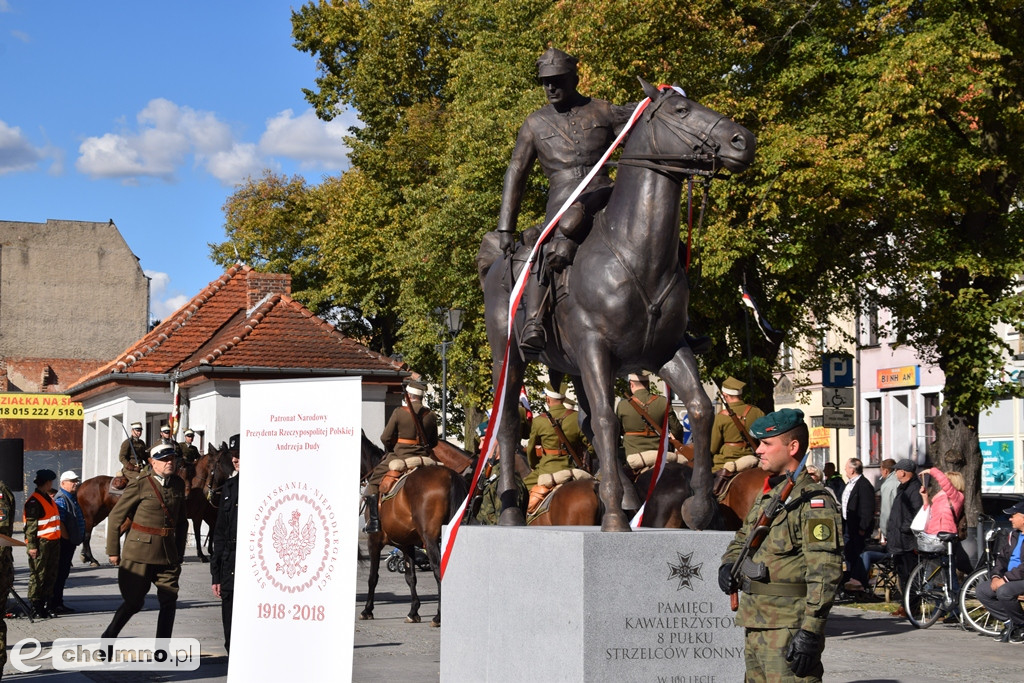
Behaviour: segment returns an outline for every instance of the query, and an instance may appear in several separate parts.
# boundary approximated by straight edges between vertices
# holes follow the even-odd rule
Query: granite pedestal
[[[642,530],[631,533],[603,533],[593,527],[551,527],[543,528],[472,526],[461,528],[443,582],[443,621],[441,639],[441,681],[452,683],[468,681],[535,681],[713,683],[744,680],[743,629],[735,625],[728,598],[717,587],[717,569],[733,532],[662,530]]]

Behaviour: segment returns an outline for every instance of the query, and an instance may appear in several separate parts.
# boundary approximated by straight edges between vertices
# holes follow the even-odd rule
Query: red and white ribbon
[[[668,419],[669,413],[672,409],[672,390],[666,384],[667,394],[667,404],[662,423],[662,433],[655,463],[653,469],[653,475],[644,499],[643,503],[630,523],[631,528],[636,529],[642,525],[646,504],[651,498],[664,469],[665,455],[668,449],[669,437]]]

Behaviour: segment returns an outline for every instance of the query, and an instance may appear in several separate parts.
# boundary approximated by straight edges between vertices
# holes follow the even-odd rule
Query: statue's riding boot
[[[721,496],[724,492],[730,479],[734,474],[727,469],[723,468],[715,473],[712,492],[715,497]]]
[[[372,495],[366,497],[367,508],[369,513],[369,519],[362,531],[366,533],[379,533],[381,529],[379,517],[378,502],[378,495]]]
[[[546,336],[543,325],[544,288],[541,281],[541,272],[539,271],[531,273],[527,280],[523,300],[524,315],[525,321],[520,339],[520,346],[525,351],[539,354],[546,349]],[[540,269],[539,264],[533,267]]]

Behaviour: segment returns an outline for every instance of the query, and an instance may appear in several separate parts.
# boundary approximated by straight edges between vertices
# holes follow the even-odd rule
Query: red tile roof
[[[204,368],[298,370],[315,376],[318,369],[330,374],[338,373],[389,376],[396,380],[408,373],[403,364],[370,350],[345,336],[290,297],[290,276],[255,272],[250,266],[238,264],[208,286],[186,304],[111,362],[79,380],[78,390],[96,386],[105,375],[113,382],[121,375],[132,373],[161,374],[178,373],[203,374]]]

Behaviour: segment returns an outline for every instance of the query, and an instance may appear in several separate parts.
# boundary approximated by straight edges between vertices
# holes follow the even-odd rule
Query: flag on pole
[[[742,285],[739,288],[743,304],[751,310],[758,325],[767,341],[773,342],[770,335],[776,335],[780,334],[778,330],[774,329],[761,314],[753,299]]]

